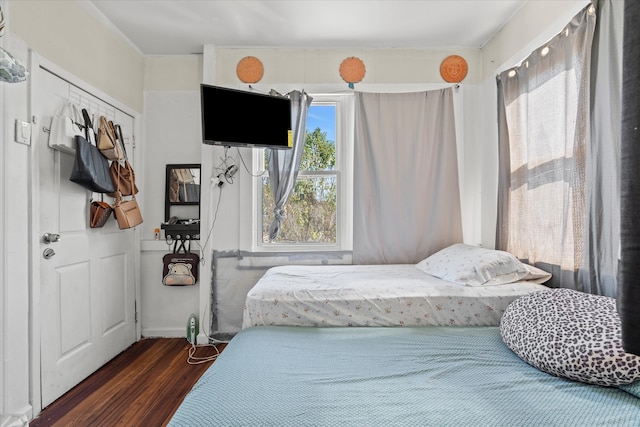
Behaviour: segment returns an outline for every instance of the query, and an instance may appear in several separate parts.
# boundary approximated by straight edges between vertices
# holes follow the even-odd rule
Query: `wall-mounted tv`
[[[289,98],[214,86],[201,84],[201,107],[203,143],[224,146],[255,147],[266,147],[276,149],[292,148],[291,106]]]

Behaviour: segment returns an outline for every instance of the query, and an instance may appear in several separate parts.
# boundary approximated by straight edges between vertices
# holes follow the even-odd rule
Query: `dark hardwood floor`
[[[29,426],[141,426],[150,427],[166,425],[186,394],[197,380],[213,361],[194,365],[187,363],[191,345],[183,338],[161,338],[159,339],[144,339],[134,344],[42,411],[40,415],[31,422]],[[193,357],[206,357],[216,354],[215,347],[198,347]],[[225,345],[219,343],[217,349],[221,352]]]

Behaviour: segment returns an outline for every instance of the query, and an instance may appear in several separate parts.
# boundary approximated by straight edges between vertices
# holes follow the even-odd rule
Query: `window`
[[[617,259],[619,244],[619,186],[617,182],[618,160],[618,133],[613,130],[620,119],[613,120],[616,102],[606,97],[601,101],[594,93],[609,93],[614,100],[618,89],[609,89],[609,80],[592,71],[592,41],[596,22],[593,5],[587,5],[562,32],[534,52],[518,66],[498,75],[500,154],[498,225],[497,245],[520,258],[539,265],[553,274],[549,286],[572,288],[587,292],[614,296],[616,291]],[[617,63],[616,58],[608,59],[604,51],[600,50],[598,70],[605,63]]]
[[[314,99],[307,116],[305,146],[295,187],[285,206],[287,218],[283,221],[280,234],[275,241],[268,241],[269,227],[273,219],[273,197],[267,171],[268,161],[268,151],[264,149],[259,167],[264,173],[259,176],[258,193],[258,245],[265,249],[287,247],[287,249],[344,249],[350,238],[343,238],[346,231],[351,229],[348,219],[352,208],[343,202],[345,194],[349,192],[350,179],[345,179],[346,147],[350,140],[346,131],[349,126],[343,98],[318,95],[313,95]]]
[[[510,195],[510,230],[507,247],[521,258],[537,262],[545,262],[574,271],[580,265],[583,252],[583,235],[585,211],[584,198],[584,140],[580,135],[585,129],[579,125],[573,125],[576,117],[584,116],[588,111],[580,111],[579,94],[575,76],[571,70],[553,76],[543,75],[549,78],[534,90],[519,96],[506,107],[506,119],[513,136],[510,147],[511,182]],[[522,111],[529,111],[526,120],[521,120]]]

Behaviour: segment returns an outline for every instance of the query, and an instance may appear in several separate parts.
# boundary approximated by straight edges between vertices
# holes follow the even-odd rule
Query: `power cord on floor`
[[[221,354],[216,344],[228,344],[228,341],[217,340],[210,337],[204,328],[204,320],[208,311],[205,307],[200,324],[202,325],[202,331],[207,338],[207,344],[196,345],[195,342],[192,342],[190,347],[188,353],[187,363],[191,365],[196,365],[210,362],[216,360],[219,355]],[[216,353],[212,355],[204,357],[196,357],[195,354],[198,348],[202,348],[203,347],[213,347]]]
[[[187,363],[191,365],[196,365],[210,362],[216,360],[220,353],[220,352],[215,344],[209,344],[197,345],[194,343],[192,343],[188,353]],[[204,357],[196,357],[195,354],[198,348],[202,348],[203,347],[212,347],[215,349],[216,353],[212,355]]]

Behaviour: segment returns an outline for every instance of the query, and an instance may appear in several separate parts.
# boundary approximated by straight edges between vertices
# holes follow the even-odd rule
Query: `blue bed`
[[[309,327],[262,326],[244,329],[234,337],[218,359],[200,379],[173,416],[169,426],[418,426],[640,426],[640,398],[619,388],[596,386],[551,376],[529,365],[513,353],[502,341],[498,327],[421,327],[315,328]]]

